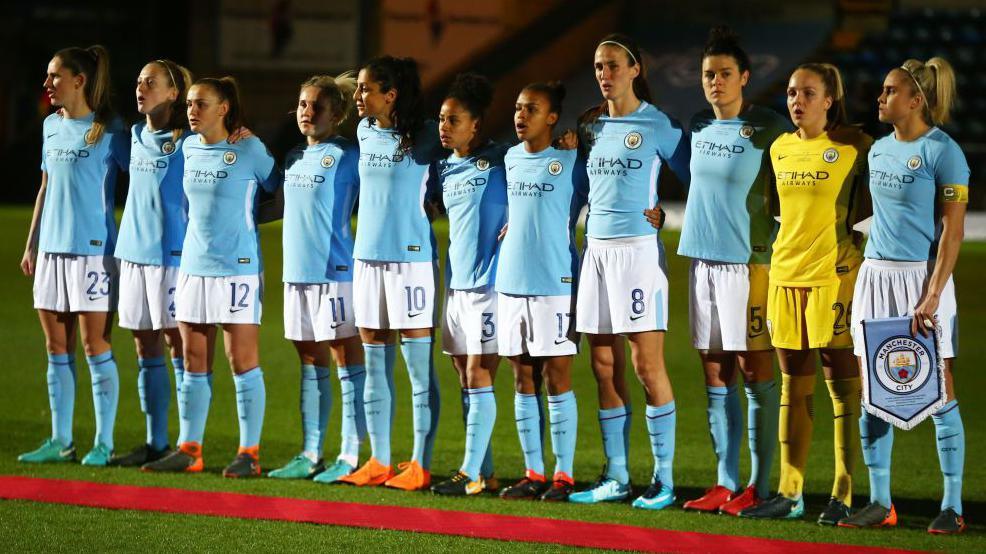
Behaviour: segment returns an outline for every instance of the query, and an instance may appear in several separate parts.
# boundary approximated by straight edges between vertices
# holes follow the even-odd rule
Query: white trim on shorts
[[[575,331],[574,318],[575,298],[571,295],[543,296],[522,296],[498,293],[498,309],[499,329],[497,337],[499,355],[504,356],[517,356],[526,353],[535,357],[549,357],[578,354],[579,334]]]
[[[761,323],[759,332],[751,336],[749,330],[748,310],[752,284],[749,264],[722,262],[699,259],[692,259],[689,269],[689,319],[693,347],[699,350],[712,352],[733,351],[743,352],[750,351],[750,341],[761,335],[767,336],[766,324]],[[766,301],[758,314],[762,322],[766,317]],[[765,281],[762,297],[766,300],[766,283]]]
[[[354,267],[353,294],[356,326],[360,328],[379,329],[411,329],[434,328],[436,324],[436,302],[437,264],[433,262],[389,262],[355,259]]]
[[[284,283],[284,318],[285,338],[294,341],[330,341],[348,338],[357,335],[353,305],[353,283],[346,282],[312,283]]]
[[[118,313],[120,327],[133,330],[150,330],[171,329],[177,327],[175,298],[178,276],[178,267],[135,263],[125,260],[120,260],[119,300]]]
[[[112,312],[116,310],[118,298],[119,267],[115,258],[103,255],[89,256],[61,253],[39,252],[36,263],[33,287],[34,308],[63,313],[86,312]]]
[[[181,322],[197,324],[250,324],[259,325],[261,321],[263,292],[263,274],[224,276],[195,276],[179,271],[175,302],[176,306],[176,319]]]
[[[445,311],[442,321],[442,337],[443,353],[450,355],[477,355],[494,354],[498,353],[497,326],[498,296],[491,285],[474,289],[463,290],[447,289]]]

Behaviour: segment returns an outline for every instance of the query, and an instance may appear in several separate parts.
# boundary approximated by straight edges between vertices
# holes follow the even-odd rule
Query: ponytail
[[[639,73],[632,83],[632,89],[636,97],[653,105],[653,96],[647,80],[647,70],[643,54],[638,45],[631,37],[621,33],[614,33],[606,36],[601,40],[598,46],[609,45],[621,50],[626,56],[629,67],[639,66]],[[600,116],[608,114],[608,104],[605,100],[598,105],[591,107],[579,116],[577,123],[581,135],[586,127],[596,122]]]
[[[824,86],[826,95],[832,98],[832,104],[827,112],[827,122],[824,130],[830,130],[848,124],[848,116],[846,106],[845,91],[841,74],[838,68],[832,64],[826,63],[805,63],[798,66],[796,70],[804,70],[813,72],[821,78]]]
[[[174,87],[178,93],[175,100],[170,107],[170,115],[166,126],[172,130],[172,141],[176,143],[188,126],[187,120],[186,105],[187,92],[193,81],[192,73],[185,67],[167,59],[159,59],[149,62],[162,68],[168,77],[170,86]]]
[[[221,100],[228,103],[229,108],[223,120],[224,127],[227,132],[231,132],[245,125],[244,121],[240,99],[238,84],[234,78],[230,76],[225,76],[220,78],[201,78],[193,84],[198,85],[211,87],[217,94]]]
[[[104,133],[107,125],[113,116],[113,111],[110,99],[111,89],[109,70],[109,54],[105,47],[97,44],[86,48],[70,47],[57,51],[54,56],[60,60],[63,67],[68,69],[75,75],[85,75],[85,82],[83,91],[87,106],[94,112],[94,118],[92,126],[85,136],[86,143],[91,145],[99,141]]]
[[[424,102],[417,62],[412,58],[398,58],[387,55],[370,60],[364,67],[371,79],[379,84],[382,94],[396,89],[397,93],[391,116],[397,134],[400,138],[400,149],[406,151],[412,149],[424,124]]]
[[[912,82],[915,86],[913,92],[922,96],[924,100],[925,111],[923,115],[928,123],[932,125],[942,125],[949,121],[952,108],[955,102],[956,92],[955,75],[951,64],[942,57],[934,57],[924,62],[912,58],[903,63],[900,69],[909,75]]]
[[[327,99],[334,126],[337,126],[345,120],[352,110],[355,104],[353,96],[357,87],[355,72],[349,71],[334,77],[323,75],[314,75],[301,84],[301,89],[312,87],[319,89],[319,97]]]

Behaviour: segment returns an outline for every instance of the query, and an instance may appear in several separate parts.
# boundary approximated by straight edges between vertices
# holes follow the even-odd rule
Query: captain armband
[[[945,202],[968,203],[968,186],[964,185],[956,185],[946,185],[939,187],[939,197],[941,201]]]

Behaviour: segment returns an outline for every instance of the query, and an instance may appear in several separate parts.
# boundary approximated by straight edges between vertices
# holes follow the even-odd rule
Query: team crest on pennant
[[[915,155],[908,159],[907,164],[907,168],[912,171],[916,171],[918,169],[922,166],[922,160],[919,156]]]
[[[327,155],[322,158],[320,163],[322,167],[327,169],[332,167],[335,163],[335,159],[332,155]]]
[[[635,131],[630,131],[625,137],[624,143],[626,148],[633,150],[639,148],[642,143],[642,136],[639,132]]]
[[[743,125],[739,130],[739,135],[745,139],[749,139],[754,133],[754,128],[749,125]]]
[[[822,156],[824,161],[829,163],[833,163],[838,160],[839,156],[838,151],[834,148],[829,148],[824,151]]]
[[[863,407],[869,413],[899,428],[906,430],[911,429],[945,404],[944,365],[939,353],[938,344],[939,331],[936,327],[928,337],[912,336],[910,330],[912,317],[896,317],[884,319],[863,320],[863,331],[866,350],[865,366],[863,374]]]
[[[175,151],[176,147],[174,143],[170,140],[163,143],[161,147],[161,151],[166,155],[170,155]]]
[[[482,171],[487,171],[490,167],[490,161],[484,157],[479,157],[475,162],[475,166],[477,170]]]
[[[223,155],[223,160],[225,164],[229,165],[233,165],[237,159],[237,154],[233,151],[226,151]]]
[[[561,162],[557,160],[552,160],[548,165],[548,171],[550,175],[556,176],[560,174],[563,170],[563,166]]]

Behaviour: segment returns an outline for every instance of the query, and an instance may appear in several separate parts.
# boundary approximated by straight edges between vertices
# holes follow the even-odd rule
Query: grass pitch
[[[986,458],[986,404],[976,398],[986,384],[977,362],[985,358],[986,298],[977,284],[986,272],[986,243],[964,244],[955,277],[961,309],[961,354],[955,371],[967,437],[964,500],[969,532],[959,537],[931,537],[924,529],[937,512],[942,488],[931,421],[895,437],[893,494],[901,524],[897,530],[854,531],[818,527],[813,521],[828,499],[832,478],[831,408],[822,378],[818,378],[815,429],[806,485],[809,516],[802,522],[758,522],[683,512],[678,507],[654,513],[631,509],[626,503],[591,506],[506,502],[494,497],[442,498],[435,495],[262,479],[225,481],[218,473],[234,456],[238,438],[233,384],[226,361],[217,356],[213,399],[204,446],[207,471],[200,475],[148,475],[135,470],[85,468],[78,465],[32,466],[16,463],[16,455],[34,448],[49,431],[43,335],[32,307],[31,283],[17,268],[30,218],[28,207],[0,207],[0,227],[9,231],[9,239],[0,244],[0,290],[7,291],[0,309],[5,348],[0,349],[0,367],[4,367],[0,421],[0,474],[6,474],[249,493],[289,497],[451,509],[603,522],[737,535],[948,551],[986,551],[986,468],[977,461]],[[362,551],[372,549],[545,551],[545,545],[522,545],[453,537],[298,524],[117,511],[10,501],[0,502],[0,543],[11,549],[49,551],[170,549],[235,550],[284,550],[316,546]],[[687,259],[675,256],[678,234],[664,233],[671,273],[670,328],[667,338],[667,362],[677,397],[678,419],[675,470],[678,503],[698,496],[715,481],[715,467],[706,422],[704,386],[697,355],[689,344],[687,316]],[[261,227],[268,288],[261,332],[261,355],[268,395],[261,462],[265,470],[280,466],[300,450],[301,437],[298,404],[299,365],[292,345],[282,337],[280,225],[272,224]],[[579,435],[574,475],[582,483],[593,480],[603,463],[594,381],[584,354],[575,361],[573,381],[580,408]],[[436,361],[441,382],[442,414],[432,467],[436,478],[461,464],[464,440],[457,380],[450,363],[436,344]],[[118,449],[126,450],[144,440],[144,423],[136,391],[136,361],[129,331],[114,330],[114,351],[120,369],[121,393],[115,440]],[[519,477],[524,469],[513,423],[512,377],[504,361],[495,383],[499,417],[493,437],[496,472],[505,484]],[[653,466],[642,415],[644,403],[640,387],[632,383],[634,415],[630,457],[631,476],[636,486],[646,485]],[[410,456],[412,438],[408,380],[398,361],[393,450],[396,462]],[[81,457],[91,444],[94,428],[88,373],[79,349],[75,435]],[[331,460],[338,452],[339,408],[337,386],[325,456]],[[867,502],[867,475],[860,456],[856,469],[855,505]],[[435,223],[440,245],[446,244],[447,223]],[[741,479],[749,475],[749,455],[743,449]],[[172,400],[172,441],[177,436],[177,411]],[[546,468],[554,465],[546,440]],[[369,454],[365,444],[361,461]]]

